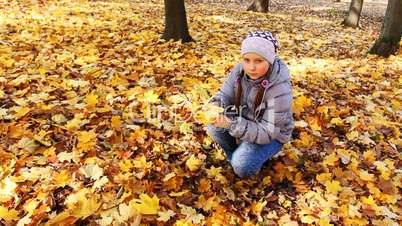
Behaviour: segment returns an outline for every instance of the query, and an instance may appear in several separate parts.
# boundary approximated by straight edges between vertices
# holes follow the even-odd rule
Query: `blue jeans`
[[[208,125],[207,131],[212,137],[222,148],[226,154],[228,162],[230,163],[233,168],[235,173],[240,177],[250,177],[257,174],[260,170],[263,164],[274,155],[280,151],[283,146],[283,144],[276,140],[274,140],[268,144],[259,144],[243,141],[238,145],[235,138],[230,135],[227,129],[221,128],[217,128],[212,125]]]

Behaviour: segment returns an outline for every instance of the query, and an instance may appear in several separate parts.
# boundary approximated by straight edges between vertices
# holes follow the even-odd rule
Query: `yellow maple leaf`
[[[262,199],[257,202],[255,201],[252,202],[251,207],[253,213],[258,217],[259,221],[262,220],[261,213],[263,209],[267,204],[267,201],[266,200],[262,201]]]
[[[208,93],[206,89],[207,87],[206,88],[205,84],[200,83],[202,84],[199,84],[193,85],[193,87],[190,92],[192,94],[193,100],[207,101],[205,100],[209,99],[209,97]]]
[[[184,219],[179,219],[181,220],[177,220],[174,225],[175,226],[195,226],[195,224],[193,224]]]
[[[90,188],[84,188],[75,193],[71,194],[67,197],[65,203],[67,204],[68,210],[66,211],[72,211],[68,214],[78,217],[84,217],[84,218],[95,213],[99,209],[100,203],[98,203],[98,199],[94,196],[90,197],[91,192]]]
[[[374,196],[375,197],[385,197],[381,195],[383,194],[380,194],[383,192],[372,182],[368,182],[367,181],[366,186],[368,189],[371,195],[372,193]]]
[[[220,200],[218,196],[212,196],[207,199],[205,204],[202,208],[206,211],[208,211],[212,209],[217,209],[221,200]]]
[[[318,106],[316,110],[318,113],[322,113],[326,119],[328,116],[328,112],[331,107],[327,106],[319,106],[319,108]]]
[[[37,70],[41,75],[45,75],[47,71],[47,69],[43,67],[39,67]]]
[[[205,217],[201,214],[197,214],[197,211],[193,208],[189,206],[184,205],[179,203],[178,206],[179,206],[181,210],[181,214],[185,215],[186,217],[185,221],[193,223],[197,225],[201,224]]]
[[[203,178],[202,178],[199,183],[198,190],[199,192],[203,193],[209,190],[211,186],[211,184],[210,180]]]
[[[336,150],[338,157],[340,157],[342,163],[344,164],[348,164],[350,162],[351,158],[351,151],[343,149],[338,149]]]
[[[98,180],[102,175],[103,177],[103,169],[98,166],[99,165],[93,164],[88,164],[80,168],[80,172],[81,172],[88,178],[90,178],[94,180]]]
[[[367,181],[374,181],[374,174],[371,174],[366,171],[362,169],[359,172],[359,176],[362,180]]]
[[[79,205],[77,205],[73,212],[74,215],[78,217],[83,217],[83,218],[87,217],[96,213],[101,203],[98,203],[98,199],[95,197],[90,197],[88,198],[84,197],[83,199],[79,200]]]
[[[280,218],[278,222],[279,225],[288,226],[297,226],[299,225],[297,221],[295,221],[291,220],[290,215],[288,214],[286,214],[281,217]]]
[[[343,120],[341,118],[337,117],[336,118],[332,118],[330,122],[332,124],[339,125],[337,126],[342,125],[343,125]]]
[[[361,197],[361,199],[362,203],[370,206],[376,206],[376,202],[371,195],[367,197]]]
[[[131,206],[124,203],[121,203],[118,208],[118,211],[114,212],[112,216],[118,223],[123,223],[132,217],[136,215],[139,215],[137,211]],[[109,223],[108,225],[110,225]]]
[[[74,87],[85,87],[91,84],[88,81],[79,79],[79,80],[70,79],[66,79],[65,81],[65,85],[67,86]]]
[[[141,98],[141,102],[142,101],[146,103],[157,103],[161,100],[159,100],[159,95],[155,93],[154,92],[153,90],[149,90],[143,94]]]
[[[157,220],[160,221],[166,222],[167,221],[176,214],[176,213],[169,209],[170,210],[164,211],[159,211],[158,214],[159,218],[158,216]]]
[[[78,131],[77,133],[78,137],[78,141],[77,148],[80,150],[87,150],[93,148],[94,144],[95,145],[97,138],[96,140],[97,135],[95,131],[93,130],[89,131]]]
[[[17,188],[17,184],[8,177],[7,177],[1,181],[0,186],[0,202],[6,202],[10,200],[14,197],[17,197],[15,190]]]
[[[95,62],[100,58],[96,55],[87,55],[85,56],[81,56],[77,57],[74,61],[74,63],[82,66],[88,64]]]
[[[329,219],[327,218],[320,218],[319,222],[318,220],[318,225],[321,226],[331,226],[334,224],[331,224]]]
[[[195,171],[201,166],[202,162],[202,160],[198,159],[193,153],[188,160],[187,158],[186,165],[190,170],[191,171]]]
[[[205,125],[212,123],[214,123],[219,116],[224,110],[222,107],[214,105],[215,104],[208,104],[205,106],[203,106],[201,110],[196,113],[195,119]]]
[[[85,103],[90,107],[96,106],[96,105],[98,102],[98,95],[94,94],[95,93],[91,93],[87,95],[85,99]]]
[[[96,139],[97,135],[95,131],[93,130],[89,131],[79,131],[78,130],[77,135],[79,142],[77,146],[79,146],[90,142]]]
[[[183,122],[185,123],[181,123],[179,127],[179,129],[180,133],[185,134],[191,134],[193,131],[192,126],[194,125],[191,123]]]
[[[36,208],[38,207],[39,203],[36,199],[31,199],[26,202],[25,203],[23,207],[25,211],[29,213],[29,214],[33,214]]]
[[[376,159],[376,153],[372,150],[368,150],[363,153],[363,158],[370,163],[374,162]]]
[[[380,171],[381,175],[382,178],[386,180],[388,180],[390,176],[391,173],[388,167],[387,168],[387,164],[382,161],[375,161],[374,164],[375,165],[377,170]]]
[[[113,129],[121,129],[122,125],[122,120],[121,122],[120,116],[112,116],[111,120],[111,124]]]
[[[74,63],[78,64],[79,65],[85,65],[85,61],[83,57],[77,57],[77,59],[75,59]]]
[[[312,102],[313,101],[309,98],[303,95],[302,95],[300,96],[299,96],[294,100],[292,108],[294,113],[297,115],[300,115],[300,113],[304,112],[304,108],[311,106]]]
[[[50,166],[46,166],[48,167],[32,167],[27,171],[23,172],[21,176],[24,178],[24,179],[33,181],[47,179],[51,177],[52,171]]]
[[[356,131],[353,131],[348,133],[347,132],[346,136],[348,140],[352,140],[358,137],[359,135],[360,134]]]
[[[315,140],[313,136],[312,136],[308,133],[304,131],[303,130],[300,134],[300,138],[295,141],[296,145],[299,147],[309,147],[313,145],[314,144],[314,140]]]
[[[172,172],[166,175],[165,176],[163,179],[163,182],[165,182],[176,176],[176,173],[174,172]]]
[[[133,166],[136,168],[147,169],[151,167],[152,166],[152,162],[148,162],[147,163],[146,158],[144,155],[140,155],[142,156],[137,160],[133,160]]]
[[[171,192],[169,195],[169,196],[174,197],[178,197],[183,195],[188,192],[188,190],[184,190],[180,192]]]
[[[299,212],[300,218],[302,223],[308,224],[312,224],[317,221],[316,217],[312,216],[310,212],[305,211],[301,211]]]
[[[325,182],[325,186],[327,191],[333,194],[337,194],[341,189],[340,182],[335,180],[329,181],[329,180]]]
[[[321,125],[319,123],[319,118],[315,116],[316,117],[309,117],[307,118],[308,124],[312,130],[316,131],[320,131],[321,129]]]
[[[335,166],[335,161],[336,163],[339,159],[339,158],[336,153],[333,153],[325,157],[323,161],[323,165],[326,165]]]
[[[7,222],[14,220],[17,220],[19,218],[18,215],[18,211],[14,210],[15,209],[10,209],[10,210],[2,206],[0,206],[0,219],[2,219],[6,221]]]
[[[27,214],[23,217],[19,219],[18,223],[16,224],[17,226],[28,225],[31,223],[32,219],[31,220],[32,214],[29,213]]]
[[[392,99],[391,102],[391,106],[394,111],[398,111],[402,108],[401,103],[401,102],[395,99]]]
[[[331,173],[321,173],[320,175],[319,173],[316,177],[317,181],[322,184],[324,184],[331,179],[332,175]]]
[[[48,147],[51,146],[51,142],[47,139],[46,140],[46,136],[50,133],[52,132],[49,131],[42,130],[40,131],[36,134],[34,135],[34,139],[40,143]]]
[[[122,170],[124,172],[128,172],[134,167],[133,162],[133,161],[129,159],[125,159],[121,161],[119,161],[119,166],[121,171]]]
[[[24,137],[17,143],[17,147],[31,152],[35,151],[38,147],[38,146],[34,139],[28,138],[29,137]]]
[[[304,128],[308,126],[308,125],[304,120],[300,120],[295,122],[295,127],[299,127]]]
[[[57,154],[57,157],[60,162],[69,161],[73,160],[74,158],[74,152],[61,152]]]
[[[71,130],[75,129],[79,129],[82,126],[90,122],[86,119],[82,119],[84,118],[84,114],[80,113],[81,114],[76,114],[72,120],[68,121],[66,125],[65,126],[66,128]]]
[[[170,96],[169,95],[166,99],[173,104],[174,108],[175,107],[179,104],[185,101],[187,101],[187,97],[185,95],[180,93],[181,94],[177,94]]]
[[[201,208],[206,211],[210,211],[212,209],[216,209],[219,204],[220,201],[218,197],[216,196],[212,196],[207,199],[206,199],[204,195],[200,195],[196,203],[195,207],[197,208]]]
[[[18,119],[24,116],[31,110],[30,107],[21,106],[17,106],[12,108],[14,111],[15,112],[14,117],[16,119]]]
[[[4,65],[6,68],[11,68],[15,62],[14,60],[10,58],[0,57],[0,64]]]
[[[56,155],[55,150],[57,149],[53,146],[48,148],[43,151],[43,155],[46,157],[51,157]]]
[[[134,199],[130,201],[130,206],[131,206],[139,212],[139,213],[147,215],[157,214],[158,213],[159,205],[159,200],[157,196],[155,194],[152,198],[147,194],[143,193],[138,197],[141,199]]]
[[[271,184],[271,177],[269,176],[265,176],[263,179],[263,185],[267,185]]]
[[[54,185],[58,186],[63,187],[68,184],[70,183],[71,179],[69,174],[67,170],[63,170],[59,173],[56,173],[53,180],[54,181]]]

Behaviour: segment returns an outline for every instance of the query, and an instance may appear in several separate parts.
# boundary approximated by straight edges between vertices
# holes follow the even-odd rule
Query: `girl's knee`
[[[259,172],[259,168],[258,168],[254,166],[248,162],[238,161],[233,161],[232,159],[232,166],[236,175],[242,178],[249,177],[251,177],[255,175]]]
[[[210,123],[207,127],[207,133],[215,140],[217,140],[218,136],[219,137],[217,128],[211,124]]]
[[[242,143],[236,151],[232,156],[232,160],[231,163],[233,168],[236,175],[243,178],[244,177],[250,177],[256,175],[260,169],[258,166],[259,164],[258,160],[255,155],[256,146],[252,143],[246,142],[242,142]]]
[[[211,135],[213,135],[217,132],[217,128],[211,124],[210,123],[207,127],[207,133]]]
[[[207,133],[215,139],[215,140],[220,138],[225,131],[224,130],[224,129],[216,127],[211,124],[210,123],[207,127]]]

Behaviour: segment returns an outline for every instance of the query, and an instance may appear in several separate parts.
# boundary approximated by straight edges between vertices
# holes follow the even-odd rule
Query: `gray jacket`
[[[286,143],[290,141],[292,131],[294,127],[294,122],[292,108],[292,91],[289,71],[285,63],[277,57],[268,72],[266,76],[256,80],[252,80],[246,75],[242,77],[241,86],[242,84],[241,108],[241,117],[234,118],[229,129],[229,133],[234,137],[239,138],[243,141],[260,144],[267,144],[276,139],[282,143]],[[226,109],[230,106],[234,106],[235,102],[235,91],[237,87],[236,79],[242,70],[242,64],[238,63],[234,67],[216,95],[209,101],[220,105]],[[266,89],[264,97],[261,103],[260,112],[260,116],[255,120],[254,109],[254,105],[255,97],[259,88],[259,85],[263,79],[268,79],[268,85]]]

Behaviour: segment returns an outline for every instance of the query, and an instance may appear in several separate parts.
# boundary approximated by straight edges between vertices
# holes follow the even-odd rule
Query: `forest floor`
[[[331,15],[331,13],[338,12],[344,14],[346,14],[349,9],[350,1],[343,0],[338,2],[334,1],[324,0],[298,0],[294,1],[272,1],[273,10],[278,10],[283,5],[287,5],[290,10],[301,8],[305,8],[311,11],[328,11]],[[383,17],[384,17],[387,5],[388,0],[367,0],[369,1],[364,1],[363,5],[362,14],[362,18],[364,21],[365,17],[378,18],[382,21]]]

